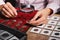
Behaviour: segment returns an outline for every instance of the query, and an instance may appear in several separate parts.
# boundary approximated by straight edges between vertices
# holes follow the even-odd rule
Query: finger
[[[6,10],[10,13],[11,16],[12,14],[12,18],[14,16],[12,11],[6,4],[4,5],[3,5]]]
[[[10,17],[11,17],[10,13],[4,8],[2,10],[5,14],[6,15]]]
[[[46,20],[43,21],[32,25],[36,25],[37,26],[41,24],[47,24],[48,21]]]
[[[38,24],[38,23],[43,21],[46,20],[45,17],[42,17],[37,20],[30,21],[31,24]]]
[[[41,22],[36,25],[44,24],[47,24],[48,20],[45,20]]]
[[[3,11],[2,13],[5,17],[9,18],[9,16],[7,16]]]
[[[47,20],[42,23],[46,24],[48,23],[48,18]]]
[[[44,15],[43,17],[42,17],[35,21],[37,22],[41,22],[47,19]]]
[[[47,19],[40,21],[31,21],[30,24],[38,25],[43,23],[47,23],[46,22]]]
[[[31,20],[31,21],[35,21],[40,15],[38,12]]]
[[[14,15],[17,15],[16,9],[8,2],[5,4],[7,4],[9,8],[13,11]]]

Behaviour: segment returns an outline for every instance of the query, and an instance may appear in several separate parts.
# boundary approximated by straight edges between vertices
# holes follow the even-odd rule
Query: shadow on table
[[[56,14],[60,14],[60,8],[58,9]]]

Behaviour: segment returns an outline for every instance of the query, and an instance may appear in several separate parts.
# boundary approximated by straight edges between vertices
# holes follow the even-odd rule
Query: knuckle
[[[41,24],[37,24],[37,26],[39,25]]]
[[[35,25],[39,25],[40,22],[36,22]]]
[[[4,9],[5,8],[0,9],[3,11]]]
[[[45,16],[43,19],[44,20],[46,20]]]
[[[8,4],[10,4],[10,2],[5,3]]]
[[[5,4],[2,6],[6,7],[8,5]]]
[[[3,8],[8,8],[7,4],[5,4],[4,3]]]
[[[35,25],[37,26],[41,24],[39,23],[37,24]]]

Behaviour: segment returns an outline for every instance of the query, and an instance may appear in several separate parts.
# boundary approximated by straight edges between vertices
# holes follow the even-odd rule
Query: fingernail
[[[17,12],[14,13],[17,15]]]
[[[18,15],[17,12],[16,15]]]

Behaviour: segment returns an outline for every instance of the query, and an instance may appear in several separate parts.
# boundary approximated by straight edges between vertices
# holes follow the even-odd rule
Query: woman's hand
[[[1,9],[2,14],[6,17],[8,18],[12,18],[17,16],[17,13],[15,8],[8,2],[6,4],[0,5],[3,6]]]
[[[47,18],[51,11],[49,8],[45,8],[46,9],[40,10],[36,13],[36,15],[29,21],[29,24],[36,25],[36,26],[41,24],[46,24],[47,23]],[[39,18],[38,17],[39,17]],[[37,18],[38,18],[38,19]],[[36,20],[37,19],[37,20]]]

